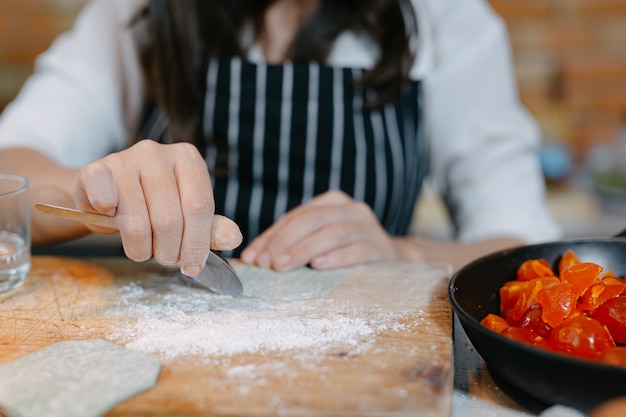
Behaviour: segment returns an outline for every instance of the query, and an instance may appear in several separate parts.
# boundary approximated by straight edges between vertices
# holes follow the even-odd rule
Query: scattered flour
[[[117,328],[109,339],[123,344],[128,348],[142,352],[156,354],[165,359],[181,356],[227,356],[244,353],[295,350],[323,351],[333,347],[355,350],[367,348],[368,341],[377,333],[387,329],[402,331],[404,325],[399,323],[400,316],[381,312],[374,318],[364,319],[356,306],[339,306],[331,300],[322,299],[303,302],[278,302],[249,297],[235,298],[217,295],[157,277],[153,279],[139,281],[120,288],[122,296],[119,305],[105,313],[116,316]]]

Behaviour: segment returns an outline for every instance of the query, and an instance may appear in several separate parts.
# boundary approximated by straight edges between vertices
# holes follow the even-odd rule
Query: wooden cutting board
[[[115,407],[106,416],[413,416],[450,417],[453,380],[451,312],[446,293],[449,272],[444,268],[411,264],[384,264],[350,269],[348,278],[323,298],[291,302],[263,300],[232,300],[206,293],[201,297],[219,297],[218,308],[198,304],[200,289],[192,288],[170,278],[171,271],[152,263],[140,264],[117,258],[80,260],[67,258],[36,256],[27,284],[15,292],[0,296],[0,365],[60,341],[100,338],[138,350],[151,348],[150,354],[162,358],[163,368],[156,387]],[[193,316],[195,329],[171,328],[167,322],[178,316],[186,324]],[[212,348],[211,339],[244,347],[238,352]],[[195,302],[192,307],[180,308],[171,297]],[[238,328],[249,329],[247,334],[237,334]],[[222,331],[213,337],[207,336],[214,329]],[[159,352],[159,342],[165,345],[165,351]],[[286,344],[293,335],[294,345]],[[257,316],[263,319],[256,328]],[[195,339],[192,331],[201,331]],[[204,346],[199,351],[194,344]]]

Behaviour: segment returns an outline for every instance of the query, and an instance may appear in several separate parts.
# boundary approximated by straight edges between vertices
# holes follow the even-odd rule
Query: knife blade
[[[227,261],[211,250],[205,266],[197,277],[190,277],[180,272],[181,277],[186,281],[195,282],[218,294],[236,296],[240,295],[243,291],[243,286],[237,274]],[[34,207],[41,212],[61,217],[67,219],[96,225],[113,229],[118,229],[116,217],[111,216],[43,203],[35,203]]]

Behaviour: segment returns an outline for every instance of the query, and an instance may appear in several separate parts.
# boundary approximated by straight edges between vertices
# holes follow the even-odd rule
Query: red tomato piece
[[[626,283],[621,279],[611,276],[607,276],[599,282],[594,284],[588,288],[581,298],[581,306],[584,311],[592,312],[602,304],[608,300],[616,297],[623,293],[626,289]]]
[[[481,324],[490,329],[498,333],[500,333],[504,330],[510,326],[503,317],[491,313],[481,320]]]
[[[595,319],[581,315],[579,315],[565,321],[553,329],[550,339],[550,346],[555,351],[590,359],[595,357],[607,349],[616,346],[607,328]]]
[[[593,318],[605,325],[616,343],[622,344],[626,344],[626,296],[622,295],[608,300],[598,307],[593,314]]]
[[[536,297],[537,301],[542,307],[542,319],[553,328],[559,325],[567,317],[573,315],[577,305],[577,296],[573,293],[571,284],[567,282],[560,282],[545,287],[538,292]]]
[[[581,262],[573,265],[563,270],[560,276],[561,281],[570,283],[572,286],[572,291],[577,297],[583,295],[588,288],[593,284],[599,281],[599,278],[603,270],[601,266],[594,263],[586,262]]]
[[[522,293],[528,285],[519,281],[515,280],[506,282],[499,290],[500,300],[500,312],[501,316],[506,317],[508,313],[512,310]]]
[[[540,304],[536,303],[529,307],[525,313],[521,317],[516,327],[524,328],[530,330],[546,339],[549,339],[552,327],[548,324],[542,319],[542,308]]]
[[[550,349],[550,345],[548,341],[541,336],[528,329],[521,328],[517,327],[507,327],[501,334],[516,341],[538,347],[546,349]]]
[[[596,359],[602,362],[607,364],[621,366],[626,368],[626,346],[618,346],[607,349],[599,354]]]
[[[526,281],[531,280],[537,278],[549,276],[555,276],[555,275],[547,261],[544,259],[532,259],[526,261],[522,263],[518,269],[517,274],[517,281]]]
[[[562,275],[563,271],[573,265],[576,264],[581,263],[579,259],[571,249],[568,249],[563,255],[560,260],[559,263],[558,267],[559,275]]]
[[[530,306],[537,303],[537,294],[545,287],[559,283],[558,277],[550,276],[548,277],[542,277],[527,281],[513,281],[515,284],[508,285],[508,283],[500,290],[501,304],[501,314],[511,325],[515,325]]]

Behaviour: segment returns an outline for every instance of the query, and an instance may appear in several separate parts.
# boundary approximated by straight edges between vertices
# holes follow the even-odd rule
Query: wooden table
[[[324,320],[360,323],[372,332],[358,334],[345,341],[338,340],[281,350],[261,346],[239,352],[213,351],[207,355],[192,349],[189,354],[170,355],[167,351],[146,353],[162,358],[163,367],[157,386],[113,408],[107,416],[374,416],[414,416],[449,417],[452,413],[453,367],[452,320],[446,292],[449,274],[445,269],[407,264],[382,264],[350,269],[348,278],[324,298],[290,302],[254,301],[255,309],[272,323],[297,318],[305,324]],[[172,271],[151,263],[138,264],[121,258],[81,259],[35,256],[32,270],[26,285],[0,299],[0,365],[60,341],[101,338],[138,350],[139,345],[129,330],[140,321],[132,308],[165,302],[169,295],[198,297],[198,290],[169,279]],[[211,312],[217,321],[227,314],[242,314],[240,308],[247,301],[239,299],[227,308]],[[139,301],[128,298],[134,287],[152,295]],[[262,328],[258,332],[272,332],[273,328]],[[195,314],[180,310],[177,314]],[[276,337],[290,337],[279,332]],[[213,325],[207,319],[206,329]],[[322,329],[317,337],[325,337]]]

